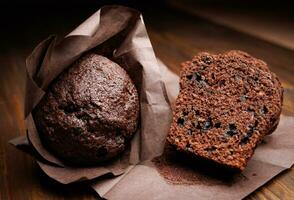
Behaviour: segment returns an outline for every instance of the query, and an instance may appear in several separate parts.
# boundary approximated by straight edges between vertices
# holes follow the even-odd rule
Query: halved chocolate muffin
[[[217,54],[201,53],[193,58],[192,61],[188,61],[182,64],[182,69],[180,77],[180,92],[175,103],[172,123],[167,140],[179,150],[191,153],[195,155],[215,162],[221,165],[232,169],[243,170],[249,160],[252,156],[256,147],[261,141],[265,135],[270,134],[278,124],[282,106],[283,96],[283,89],[276,75],[269,70],[266,63],[243,52],[239,51],[230,51],[223,54]]]

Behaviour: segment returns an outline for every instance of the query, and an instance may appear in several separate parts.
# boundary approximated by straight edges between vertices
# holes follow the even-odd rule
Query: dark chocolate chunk
[[[198,82],[202,80],[202,76],[198,73],[197,72],[193,73],[194,76],[196,81],[198,81]]]
[[[185,120],[182,118],[178,118],[177,123],[179,127],[183,127],[184,125]]]
[[[200,114],[199,110],[196,110],[194,111],[196,115],[199,115]]]
[[[215,127],[218,128],[222,127],[221,126],[221,124],[222,123],[219,122],[215,123]]]
[[[236,130],[237,128],[235,124],[233,123],[229,123],[229,129],[232,130]]]
[[[203,128],[203,130],[207,130],[211,128],[213,126],[212,123],[211,118],[210,118],[204,123]]]
[[[211,146],[211,147],[206,148],[203,150],[210,152],[215,151],[217,148],[215,146]]]
[[[259,123],[257,119],[254,124],[254,127],[257,127]]]
[[[73,104],[71,103],[67,105],[63,108],[65,114],[69,114],[74,112],[78,112],[80,109]]]
[[[190,113],[186,110],[184,111],[183,112],[183,116],[186,116]]]
[[[214,81],[215,79],[215,74],[213,73],[212,72],[211,77]]]
[[[227,131],[226,131],[225,135],[226,133],[226,135],[231,137],[238,134],[239,133],[235,130],[229,130]]]
[[[264,106],[260,109],[260,113],[263,114],[267,114],[268,112],[268,110],[266,106]]]
[[[198,129],[202,129],[202,127],[200,123],[198,123],[196,127]]]
[[[246,135],[243,136],[240,142],[241,145],[244,145],[248,143],[250,138],[250,136],[246,134]]]
[[[194,75],[188,75],[186,76],[188,80],[192,80],[193,76]]]

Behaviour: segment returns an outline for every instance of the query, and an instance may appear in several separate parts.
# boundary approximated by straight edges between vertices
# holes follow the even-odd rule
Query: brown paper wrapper
[[[146,161],[132,167],[123,175],[110,179],[106,178],[92,183],[92,187],[101,197],[114,200],[119,199],[127,199],[131,197],[137,197],[142,200],[157,199],[176,199],[195,200],[193,199],[204,200],[210,199],[229,200],[242,199],[280,173],[285,170],[290,168],[294,162],[294,117],[286,116],[282,115],[278,126],[274,133],[265,137],[264,141],[258,146],[253,157],[249,162],[247,167],[242,173],[233,175],[224,173],[223,171],[215,171],[208,168],[211,166],[196,162],[190,163],[180,162],[185,160],[181,159],[177,152],[169,152],[167,156],[165,151],[162,156],[155,159]],[[161,71],[163,79],[166,85],[169,100],[172,104],[175,100],[179,90],[178,85],[179,77],[170,71],[164,64],[159,61]],[[176,159],[169,159],[170,154],[176,154]]]
[[[158,64],[141,15],[138,11],[128,8],[120,6],[105,6],[99,10],[59,42],[55,36],[51,36],[47,39],[40,43],[26,60],[27,78],[25,109],[25,113],[27,128],[27,139],[23,138],[18,138],[9,142],[24,150],[26,146],[30,148],[29,152],[37,159],[37,163],[46,174],[57,181],[65,184],[83,180],[90,180],[106,174],[111,174],[115,176],[122,174],[132,165],[142,161],[151,159],[156,156],[162,153],[164,143],[171,116],[171,112],[164,84],[162,82]],[[135,134],[131,141],[130,148],[123,153],[123,155],[109,162],[93,167],[80,168],[68,166],[44,148],[40,140],[31,112],[45,94],[48,87],[53,80],[83,54],[89,51],[91,51],[105,56],[121,65],[127,72],[135,84],[140,96],[140,127]]]

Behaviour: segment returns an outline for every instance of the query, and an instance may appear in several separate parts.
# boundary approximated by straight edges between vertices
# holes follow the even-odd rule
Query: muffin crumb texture
[[[279,121],[279,117],[281,112],[283,97],[283,89],[276,75],[270,71],[266,63],[261,60],[255,58],[246,53],[239,51],[230,51],[223,54],[217,54],[201,53],[196,56],[190,61],[183,63],[180,78],[180,92],[176,101],[173,114],[173,121],[167,138],[168,142],[179,150],[210,160],[229,168],[239,170],[243,170],[249,160],[252,156],[256,147],[262,140],[264,136],[271,133],[276,127]]]
[[[58,77],[50,86],[46,94],[33,111],[34,120],[43,143],[54,153],[68,163],[82,165],[94,164],[111,159],[123,151],[126,147],[128,141],[136,130],[138,125],[139,107],[139,103],[138,94],[134,84],[124,69],[115,63],[105,57],[91,53],[82,57],[78,60],[67,70]]]

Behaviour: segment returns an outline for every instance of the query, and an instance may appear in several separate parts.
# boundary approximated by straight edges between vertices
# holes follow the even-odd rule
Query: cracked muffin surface
[[[139,99],[137,91],[132,81],[124,69],[107,58],[93,53],[90,53],[83,56],[74,63],[53,82],[49,87],[45,95],[33,111],[33,115],[35,123],[42,141],[52,152],[67,162],[73,164],[84,165],[93,164],[108,160],[114,157],[123,151],[126,147],[127,143],[136,130],[138,125],[139,111]]]
[[[243,170],[249,160],[252,156],[256,147],[262,140],[264,136],[271,133],[276,127],[279,121],[279,117],[281,112],[283,97],[283,89],[276,75],[269,70],[266,63],[261,60],[257,59],[242,51],[230,51],[223,54],[217,54],[201,53],[195,57],[190,61],[183,63],[180,78],[180,92],[178,96],[174,107],[172,124],[167,138],[168,142],[174,146],[179,150],[213,161],[221,165],[231,169]]]

